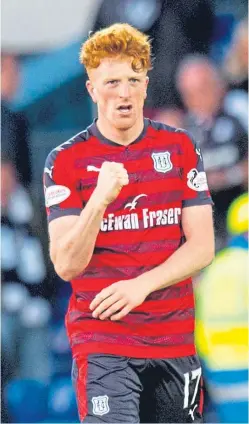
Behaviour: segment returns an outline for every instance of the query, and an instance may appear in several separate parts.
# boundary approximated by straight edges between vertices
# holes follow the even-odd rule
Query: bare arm
[[[99,201],[97,192],[95,191],[92,195],[83,211],[81,212],[80,216],[70,216],[62,217],[52,221],[49,225],[50,245],[50,255],[56,271],[61,278],[68,281],[74,278],[82,272],[88,264],[92,256],[97,236],[99,232],[100,226],[106,207],[104,203]]]
[[[128,184],[128,175],[122,164],[111,162],[104,162],[100,170],[97,185],[86,205],[84,209],[79,216],[65,216],[52,221],[49,225],[50,245],[50,255],[56,271],[60,277],[67,281],[72,280],[85,270],[92,256],[96,240],[105,211],[108,205],[117,197],[123,186]]]
[[[201,206],[193,206],[183,208],[182,221],[183,230],[187,241],[169,258],[165,262],[153,269],[143,274],[136,279],[141,280],[148,287],[149,293],[176,283],[192,276],[211,263],[214,257],[215,247],[212,213],[212,209],[211,205],[205,205]]]

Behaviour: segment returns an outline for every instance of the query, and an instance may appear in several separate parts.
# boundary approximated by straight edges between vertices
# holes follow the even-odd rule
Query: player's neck
[[[142,115],[141,119],[137,120],[134,126],[126,130],[120,130],[111,125],[105,120],[100,117],[97,120],[96,124],[98,128],[98,129],[103,136],[109,140],[119,144],[122,145],[128,145],[135,141],[140,135],[142,133],[144,126],[144,120]]]

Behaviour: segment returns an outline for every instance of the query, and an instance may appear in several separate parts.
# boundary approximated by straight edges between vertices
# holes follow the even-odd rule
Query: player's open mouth
[[[122,114],[128,114],[130,113],[132,109],[132,105],[121,105],[116,109]]]

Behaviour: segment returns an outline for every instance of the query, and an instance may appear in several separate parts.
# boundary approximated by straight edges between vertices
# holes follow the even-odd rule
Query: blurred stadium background
[[[48,241],[43,197],[42,174],[45,159],[50,150],[90,124],[96,112],[85,90],[86,75],[78,60],[79,48],[90,32],[116,22],[127,22],[151,35],[155,59],[145,111],[145,116],[176,126],[188,129],[195,135],[202,149],[210,186],[215,203],[216,242],[217,256],[213,264],[195,279],[197,314],[196,340],[204,369],[206,398],[205,405],[205,422],[221,423],[230,422],[237,423],[248,422],[248,277],[247,273],[248,247],[248,174],[247,161],[248,139],[248,45],[247,0],[92,0],[3,0],[1,5],[2,21],[1,82],[2,145],[1,158],[1,210],[2,330],[1,334],[2,406],[1,423],[78,422],[75,398],[70,377],[72,359],[64,327],[64,318],[71,287],[56,275],[48,258]]]

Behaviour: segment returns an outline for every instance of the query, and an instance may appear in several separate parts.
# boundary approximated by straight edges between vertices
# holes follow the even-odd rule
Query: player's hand
[[[133,309],[138,306],[143,302],[150,292],[147,287],[134,279],[129,279],[131,280],[120,281],[109,286],[96,295],[90,305],[90,309],[93,311],[92,316],[101,320],[109,319],[113,321],[121,320],[125,316]]]
[[[110,162],[104,162],[101,167],[98,178],[96,190],[98,194],[98,198],[104,202],[104,204],[109,205],[112,201],[116,199],[120,192],[123,186],[127,185],[129,183],[129,179],[128,174],[122,163]]]

